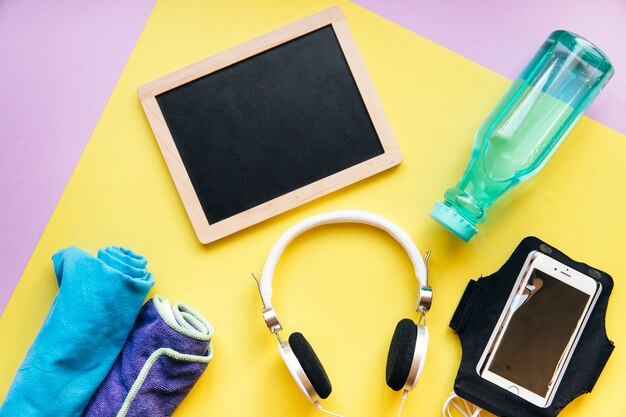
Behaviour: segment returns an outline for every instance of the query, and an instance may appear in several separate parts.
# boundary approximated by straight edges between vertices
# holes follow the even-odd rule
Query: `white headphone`
[[[402,319],[396,327],[390,346],[387,362],[386,375],[387,385],[395,391],[403,390],[403,401],[409,391],[415,387],[423,369],[427,351],[428,339],[428,332],[425,321],[425,314],[430,308],[432,300],[432,289],[428,286],[427,271],[428,254],[424,260],[415,244],[405,231],[391,221],[370,212],[354,210],[344,210],[313,216],[298,223],[285,232],[273,246],[264,266],[260,282],[253,274],[257,282],[263,305],[262,314],[269,331],[278,338],[279,344],[278,349],[289,371],[306,398],[323,411],[319,401],[328,397],[333,389],[322,365],[311,346],[301,333],[296,332],[290,335],[288,341],[283,341],[278,333],[282,328],[272,303],[272,282],[276,266],[280,257],[289,243],[304,232],[321,225],[337,223],[358,223],[370,225],[386,231],[401,244],[411,259],[419,286],[416,295],[416,311],[420,313],[420,320],[416,323],[410,319]]]

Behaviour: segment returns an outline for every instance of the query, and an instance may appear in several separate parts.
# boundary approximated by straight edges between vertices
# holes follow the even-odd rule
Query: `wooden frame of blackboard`
[[[198,239],[204,244],[212,242],[327,194],[397,165],[402,161],[402,155],[389,125],[343,13],[339,6],[335,6],[300,20],[142,85],[138,90],[138,95],[147,117]],[[384,153],[254,207],[214,224],[209,224],[193,186],[156,98],[160,94],[239,62],[328,25],[332,26],[382,146]]]

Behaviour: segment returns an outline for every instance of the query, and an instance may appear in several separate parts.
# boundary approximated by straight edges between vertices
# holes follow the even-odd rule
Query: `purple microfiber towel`
[[[92,417],[159,417],[171,416],[205,370],[213,354],[211,342],[214,332],[210,324],[190,307],[181,303],[171,305],[168,301],[157,295],[142,307],[129,337],[113,367],[92,398],[83,416]]]

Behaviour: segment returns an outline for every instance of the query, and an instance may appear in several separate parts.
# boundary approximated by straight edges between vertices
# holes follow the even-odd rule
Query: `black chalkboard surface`
[[[379,155],[384,151],[331,25],[313,32],[164,93],[156,97],[162,112],[209,223],[215,223]]]
[[[176,151],[178,159],[167,163],[176,182],[176,172],[185,172],[190,184],[184,187],[195,195],[189,202],[200,206],[190,211],[184,198],[190,217],[201,215],[205,218],[198,224],[212,235],[207,238],[194,226],[201,241],[213,240],[302,203],[399,163],[401,158],[372,88],[361,79],[365,72],[357,52],[345,53],[353,45],[340,39],[348,33],[336,24],[345,21],[340,9],[332,8],[319,20],[319,14],[290,25],[294,27],[316,16],[315,26],[306,25],[296,37],[293,30],[287,31],[289,38],[277,45],[273,42],[253,53],[190,79],[188,75],[193,66],[179,71],[180,82],[176,83],[176,73],[164,77],[165,87],[154,88],[154,82],[141,88],[140,95],[150,90],[143,103],[149,118],[158,112],[158,122],[150,121],[158,140],[162,130],[167,143],[159,145]],[[342,19],[332,20],[338,10]],[[246,221],[246,215],[250,215],[255,222]],[[185,191],[177,184],[182,197]],[[220,226],[228,232],[216,230]]]

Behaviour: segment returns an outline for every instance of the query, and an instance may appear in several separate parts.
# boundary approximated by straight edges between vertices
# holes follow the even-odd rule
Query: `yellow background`
[[[624,373],[626,369],[624,322],[626,296],[621,277],[626,270],[624,209],[626,205],[626,137],[584,117],[541,173],[497,203],[471,243],[462,243],[429,218],[428,213],[447,187],[454,185],[464,170],[475,130],[511,81],[347,1],[229,1],[221,2],[160,0],[135,48],[67,188],[38,245],[0,322],[0,398],[4,397],[16,369],[37,332],[57,291],[49,256],[58,249],[73,244],[92,252],[108,244],[124,245],[146,256],[157,281],[153,291],[174,300],[186,301],[207,317],[216,329],[214,361],[175,415],[181,416],[306,416],[318,413],[303,397],[280,360],[274,338],[267,332],[260,315],[260,300],[249,272],[260,272],[271,245],[288,227],[307,216],[339,209],[364,209],[386,216],[409,232],[422,251],[432,250],[430,279],[436,296],[428,320],[431,339],[428,360],[418,388],[410,394],[404,415],[437,416],[451,389],[461,355],[459,340],[447,325],[468,280],[497,270],[524,236],[536,235],[578,259],[611,273],[617,283],[608,312],[607,330],[617,347],[593,393],[578,399],[561,414],[565,417],[596,415],[608,417],[625,416]],[[337,3],[342,7],[406,160],[398,167],[207,246],[200,245],[195,236],[137,98],[135,89],[145,82]],[[332,226],[309,232],[287,250],[277,270],[275,301],[287,332],[298,330],[305,334],[326,366],[335,390],[324,406],[347,416],[395,416],[401,396],[387,388],[384,381],[385,360],[392,332],[398,320],[412,314],[415,285],[411,265],[398,244],[381,232],[358,226]]]

